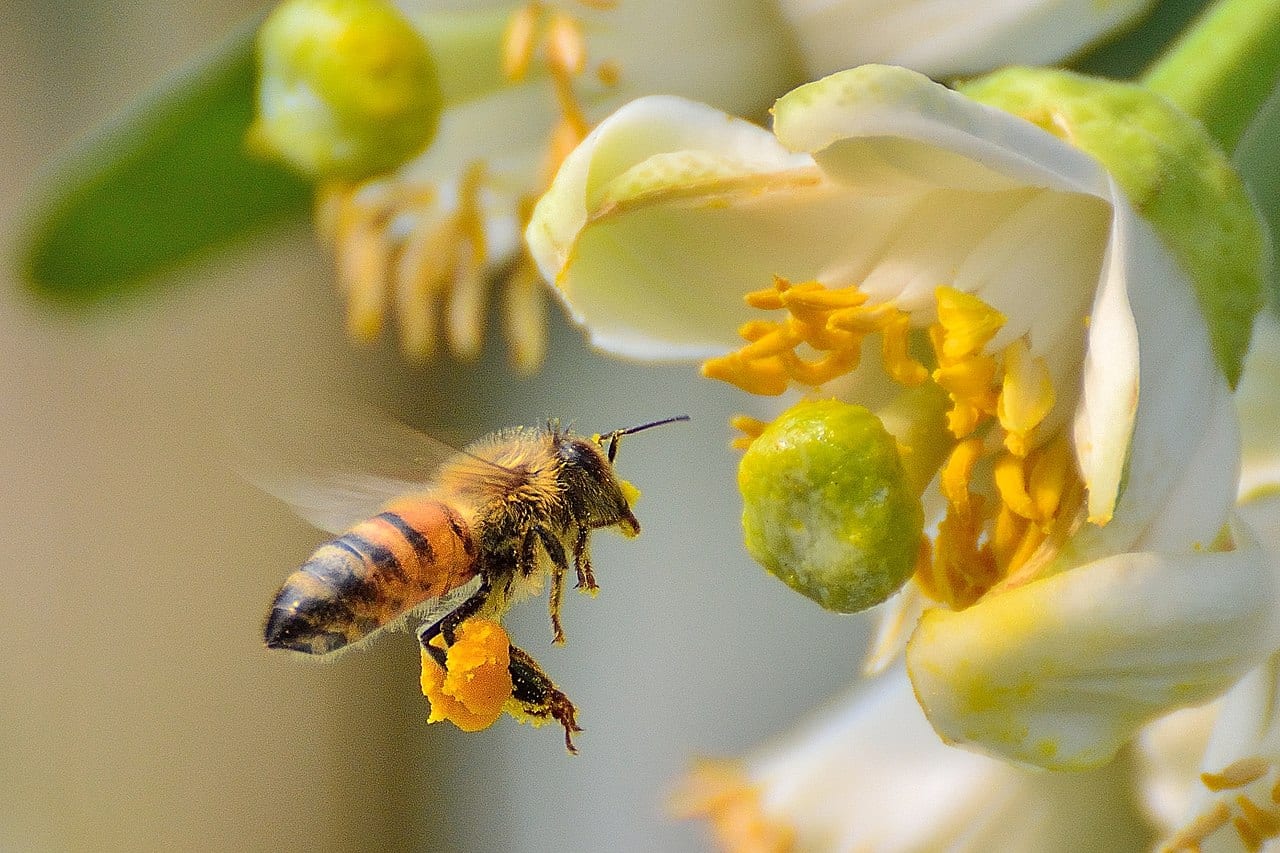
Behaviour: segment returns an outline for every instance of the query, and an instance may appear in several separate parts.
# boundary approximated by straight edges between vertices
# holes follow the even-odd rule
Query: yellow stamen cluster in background
[[[796,843],[794,829],[780,821],[764,815],[760,789],[751,783],[742,767],[736,763],[724,761],[702,761],[692,770],[672,799],[672,811],[681,819],[708,818],[723,848],[742,853],[786,853],[795,849]]]
[[[498,623],[481,619],[465,621],[458,629],[455,643],[446,651],[446,666],[442,668],[426,650],[422,651],[421,688],[432,704],[428,723],[448,720],[464,731],[477,731],[492,725],[501,714],[512,695],[513,683],[509,670],[510,660],[510,647],[508,635]],[[444,638],[438,635],[431,642],[437,648],[444,649]]]
[[[850,372],[858,367],[864,337],[877,331],[883,335],[882,350],[887,371],[899,382],[910,387],[926,381],[928,371],[908,354],[909,317],[890,305],[866,306],[867,296],[855,287],[829,289],[815,281],[793,284],[783,277],[775,277],[773,287],[746,294],[747,305],[762,310],[787,310],[788,316],[779,321],[752,320],[742,325],[737,332],[749,344],[736,352],[706,361],[701,368],[704,376],[729,382],[753,394],[775,396],[784,392],[792,381],[814,388]],[[817,354],[810,359],[801,358],[796,350],[803,345]]]
[[[484,163],[476,161],[458,176],[457,203],[445,216],[439,216],[440,188],[392,173],[356,185],[334,182],[321,186],[317,196],[317,231],[335,248],[339,280],[346,294],[348,331],[355,340],[367,343],[379,338],[389,305],[393,306],[401,350],[407,360],[421,364],[435,356],[442,329],[451,354],[466,361],[477,358],[483,349],[491,289],[499,287],[502,320],[514,367],[525,375],[536,370],[545,358],[547,336],[544,286],[532,260],[523,251],[505,271],[492,270],[482,199],[491,179]],[[518,8],[509,18],[500,58],[505,76],[514,82],[524,78],[539,54],[554,91],[559,118],[552,132],[537,185],[545,188],[563,160],[590,130],[575,84],[588,70],[588,54],[582,21],[572,15],[535,1]],[[609,60],[597,64],[596,77],[605,85],[617,85],[621,72],[616,62]],[[537,192],[517,201],[520,231],[531,215]],[[615,0],[579,0],[580,5],[597,10],[612,9]]]
[[[525,79],[540,49],[542,64],[551,79],[560,117],[552,133],[544,168],[548,180],[555,174],[564,158],[583,140],[591,128],[577,91],[577,81],[588,71],[588,54],[583,24],[579,18],[564,11],[549,9],[546,3],[534,1],[514,10],[509,20],[503,42],[503,72],[513,83]],[[606,60],[597,67],[596,77],[603,85],[614,86],[619,81],[621,73],[616,61]],[[606,0],[579,0],[583,5],[599,10],[611,9],[616,3]]]
[[[1159,853],[1198,853],[1210,835],[1231,824],[1244,850],[1261,851],[1266,842],[1280,837],[1280,776],[1270,787],[1268,803],[1261,804],[1244,793],[1234,793],[1271,774],[1273,763],[1261,757],[1249,757],[1234,762],[1217,773],[1203,773],[1200,780],[1211,793],[1227,794],[1160,845]]]
[[[404,357],[419,363],[434,355],[438,335],[437,324],[441,319],[451,351],[460,358],[476,358],[482,348],[490,285],[487,266],[490,257],[480,196],[488,176],[484,164],[476,161],[463,172],[458,185],[456,206],[444,216],[436,215],[437,190],[393,181],[374,181],[355,186],[329,183],[319,193],[317,220],[320,233],[332,243],[336,252],[339,280],[347,297],[349,334],[360,342],[371,342],[379,336],[388,304],[392,303]],[[404,227],[404,220],[416,221],[413,227]],[[524,333],[536,342],[537,334]]]
[[[746,294],[746,304],[761,310],[788,312],[782,320],[750,320],[738,332],[748,343],[738,351],[704,362],[702,375],[731,383],[753,394],[777,396],[794,384],[816,387],[857,369],[866,335],[880,333],[882,359],[887,376],[909,389],[930,379],[948,394],[947,429],[956,442],[940,472],[939,485],[948,506],[930,548],[923,548],[916,579],[926,595],[957,609],[969,606],[997,584],[1032,563],[1046,542],[1056,546],[1069,535],[1085,497],[1070,443],[1060,429],[1046,434],[1044,425],[1057,400],[1046,360],[1033,353],[1024,335],[992,352],[991,345],[1006,323],[1006,317],[975,295],[942,285],[935,290],[937,321],[926,330],[935,357],[932,371],[911,355],[911,317],[891,303],[868,304],[868,296],[855,287],[829,289],[817,282],[793,283],[778,276],[771,288]],[[735,447],[746,448],[766,425],[741,415],[732,424],[745,435],[735,440]],[[807,359],[797,353],[802,347],[812,351]],[[984,486],[974,492],[975,475]]]

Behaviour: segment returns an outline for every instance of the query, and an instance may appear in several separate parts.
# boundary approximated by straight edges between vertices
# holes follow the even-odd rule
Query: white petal
[[[1245,524],[1233,524],[1236,550],[1173,556],[1144,553],[1114,555],[988,598],[963,612],[927,611],[908,646],[908,667],[919,698],[935,728],[949,741],[975,745],[1012,760],[1058,769],[1089,767],[1108,761],[1142,724],[1175,708],[1205,701],[1224,691],[1280,643],[1280,618],[1276,612],[1280,583],[1272,557],[1256,543]]]
[[[1143,829],[1126,805],[1127,767],[1123,764],[1084,774],[1061,775],[1025,769],[942,743],[928,725],[900,667],[884,676],[861,693],[849,698],[748,764],[750,778],[761,790],[765,814],[796,829],[796,850],[973,851],[1075,851],[1087,849],[1132,849],[1140,846]]]
[[[1276,431],[1280,421],[1280,323],[1272,312],[1264,311],[1258,317],[1242,377],[1235,396],[1243,434],[1243,461],[1239,492],[1242,499],[1280,485],[1280,434]]]
[[[879,62],[910,67],[935,77],[974,73],[1007,64],[1047,64],[1057,62],[1137,17],[1152,5],[1151,0],[1124,0],[1100,3],[1095,0],[1003,0],[999,2],[974,2],[970,0],[782,0],[782,7],[794,27],[812,77],[867,62]]]
[[[1110,201],[1111,193],[1106,174],[1091,158],[1038,127],[1002,111],[982,105],[915,72],[899,67],[869,65],[845,71],[795,89],[776,102],[774,128],[779,140],[791,150],[811,152],[826,173],[838,179],[873,187],[876,173],[899,173],[927,181],[931,186],[988,191],[1030,186],[1091,194]]]

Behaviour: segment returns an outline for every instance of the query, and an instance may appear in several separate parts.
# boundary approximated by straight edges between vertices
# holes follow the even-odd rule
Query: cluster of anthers
[[[1274,768],[1271,762],[1261,757],[1250,757],[1233,762],[1218,773],[1201,773],[1201,782],[1215,797],[1213,804],[1186,826],[1164,841],[1159,848],[1160,853],[1199,853],[1207,838],[1230,823],[1245,850],[1262,851],[1265,842],[1280,837],[1280,776],[1272,773]],[[1244,788],[1263,788],[1269,801],[1262,805],[1245,793]]]
[[[335,252],[339,282],[346,298],[349,334],[358,341],[372,342],[380,335],[389,303],[394,314],[402,353],[408,361],[425,362],[436,353],[440,317],[450,352],[459,359],[472,360],[482,352],[491,287],[500,287],[503,324],[514,366],[525,374],[538,369],[546,353],[545,300],[537,268],[524,251],[502,269],[490,269],[500,259],[486,236],[486,201],[492,187],[487,163],[478,159],[436,185],[410,169],[353,184],[335,180],[320,186],[317,197],[317,230]],[[524,80],[537,63],[551,81],[559,117],[549,139],[535,190],[545,188],[563,160],[591,129],[577,91],[578,80],[589,71],[586,37],[580,17],[533,1],[512,12],[503,37],[501,61],[505,78],[514,85]],[[594,73],[603,86],[616,86],[620,71],[615,61],[605,60],[595,64]],[[515,216],[520,232],[527,225],[538,192],[515,199]],[[613,7],[616,0],[576,0],[583,6],[602,11]]]
[[[881,358],[886,376],[905,388],[916,388],[932,380],[948,397],[945,435],[938,437],[949,445],[937,480],[948,507],[933,539],[922,540],[915,578],[926,595],[955,609],[967,607],[999,583],[1013,583],[1040,563],[1038,555],[1051,556],[1079,522],[1085,494],[1062,424],[1049,418],[1057,398],[1045,360],[1031,353],[1024,334],[991,354],[987,348],[1007,319],[976,296],[942,285],[935,290],[936,318],[922,338],[912,328],[910,313],[889,302],[872,303],[856,286],[831,289],[815,281],[795,284],[778,276],[773,287],[747,294],[747,304],[760,310],[788,312],[781,320],[751,320],[738,330],[747,344],[736,352],[704,362],[703,374],[760,395],[781,395],[792,383],[816,388],[857,369],[868,336],[879,334]],[[764,423],[740,416],[733,424],[747,435],[736,444],[743,448],[763,432]]]

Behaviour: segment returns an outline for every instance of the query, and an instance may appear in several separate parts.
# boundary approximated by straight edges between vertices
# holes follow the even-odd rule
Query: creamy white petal
[[[1014,761],[1060,769],[1096,766],[1111,759],[1143,723],[1175,708],[1202,702],[1220,694],[1280,644],[1279,581],[1272,556],[1256,543],[1246,524],[1233,522],[1234,551],[1171,555],[1136,553],[1114,555],[988,598],[962,612],[928,610],[908,645],[908,667],[918,696],[935,728],[949,741],[972,744]]]
[[[1260,492],[1280,485],[1280,360],[1280,323],[1273,312],[1263,311],[1258,317],[1242,377],[1235,396],[1241,423],[1243,442],[1242,472],[1239,487],[1240,498],[1246,499]]]
[[[1112,31],[1135,20],[1152,5],[1152,0],[1123,0],[1101,3],[1096,0],[1001,0],[997,2],[974,2],[970,0],[782,0],[781,5],[794,28],[811,77],[829,73],[864,62],[881,62],[910,67],[935,77],[968,74],[1007,64],[1049,64],[1069,56]]]
[[[748,762],[748,776],[761,789],[763,812],[795,829],[798,851],[865,850],[888,851],[1059,851],[1137,849],[1144,841],[1144,830],[1126,795],[1129,767],[1123,763],[1084,774],[1062,775],[1027,769],[943,744],[923,716],[900,667],[888,673]]]

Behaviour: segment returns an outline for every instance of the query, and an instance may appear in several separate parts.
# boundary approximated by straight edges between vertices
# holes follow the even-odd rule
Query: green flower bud
[[[769,572],[825,608],[839,612],[858,612],[886,600],[912,575],[919,550],[923,524],[923,510],[903,468],[895,439],[872,412],[859,406],[828,400],[799,403],[783,414],[752,443],[740,463],[738,482],[744,502],[743,522],[747,549]]]
[[[1233,387],[1238,380],[1251,335],[1253,320],[1262,303],[1262,287],[1268,263],[1264,226],[1230,160],[1198,122],[1159,95],[1137,84],[1098,79],[1054,69],[1009,68],[958,86],[966,96],[1039,124],[1100,161],[1120,185],[1137,211],[1153,226],[1193,280],[1219,365]]]
[[[260,73],[257,120],[251,132],[250,143],[311,176],[357,179],[394,168],[422,150],[433,138],[443,104],[435,61],[427,41],[391,3],[384,0],[291,0],[280,5],[263,25],[258,38]]]

